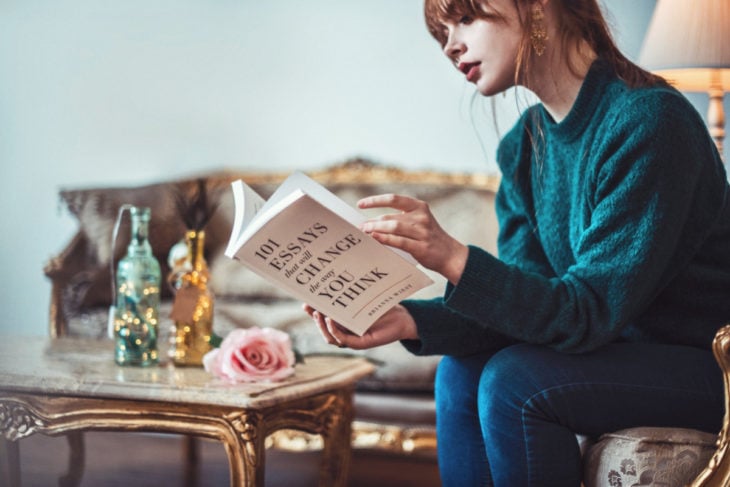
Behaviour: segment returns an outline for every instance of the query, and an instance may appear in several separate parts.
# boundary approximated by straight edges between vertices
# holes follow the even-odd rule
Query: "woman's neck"
[[[564,119],[570,111],[577,97],[586,75],[592,63],[596,59],[596,54],[585,42],[571,50],[567,56],[563,58],[561,46],[557,45],[550,46],[543,56],[537,58],[534,67],[531,88],[541,101],[545,108],[552,117],[558,123]]]

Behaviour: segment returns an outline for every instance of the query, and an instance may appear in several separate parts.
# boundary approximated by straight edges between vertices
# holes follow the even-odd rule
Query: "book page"
[[[352,224],[357,226],[366,220],[366,216],[344,201],[325,187],[300,171],[294,171],[280,186],[269,199],[269,201],[275,201],[287,194],[300,189],[341,217]],[[266,210],[265,206],[262,211]]]
[[[259,228],[283,208],[282,200],[291,201],[297,197],[292,194],[306,192],[354,225],[364,222],[366,217],[327,189],[300,171],[294,171],[275,191],[266,201],[244,182],[240,179],[231,183],[234,200],[234,221],[230,239],[226,248],[225,255],[232,258],[235,254],[237,249]]]
[[[232,258],[237,258],[238,250],[263,226],[270,220],[274,218],[289,205],[304,195],[303,190],[296,190],[275,202],[271,200],[266,202],[268,207],[267,211],[258,210],[253,219],[244,225],[238,238],[235,244],[230,250],[230,256],[228,248],[225,255]]]
[[[247,228],[256,215],[265,204],[265,200],[248,185],[239,179],[231,183],[231,187],[234,200],[234,215],[233,226],[229,240],[224,254],[229,257],[234,256],[236,249],[240,246],[241,234]]]
[[[366,234],[301,190],[292,194],[299,196],[290,200],[287,196],[271,207],[269,213],[276,214],[255,231],[236,254],[237,258],[263,277],[276,284],[293,296],[332,318],[358,335],[362,335],[375,320],[403,299],[432,283],[431,279],[419,269]]]
[[[366,216],[323,186],[300,171],[295,171],[288,177],[274,193],[268,201],[276,200],[297,189],[301,189],[311,197],[336,214],[355,226],[367,220]],[[387,246],[385,247],[415,265],[418,263],[410,254],[402,250]],[[261,211],[266,211],[266,205]]]

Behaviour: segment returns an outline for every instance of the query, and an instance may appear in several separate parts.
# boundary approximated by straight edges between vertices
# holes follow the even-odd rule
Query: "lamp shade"
[[[639,58],[639,64],[645,68],[663,76],[681,90],[706,92],[710,90],[730,91],[730,0],[658,0]]]

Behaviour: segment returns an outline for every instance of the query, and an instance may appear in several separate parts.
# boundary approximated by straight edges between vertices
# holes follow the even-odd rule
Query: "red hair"
[[[597,0],[551,0],[557,14],[558,28],[562,42],[563,50],[560,54],[566,62],[571,70],[576,71],[576,67],[570,64],[569,52],[585,42],[596,54],[610,65],[618,76],[631,87],[647,86],[666,83],[664,79],[652,74],[633,63],[622,54],[615,43]],[[424,15],[429,32],[443,47],[448,39],[444,26],[445,22],[457,22],[465,15],[486,20],[499,21],[505,19],[490,4],[490,0],[424,0]],[[527,21],[529,8],[536,0],[512,0],[519,17],[523,34],[518,51],[515,74],[515,83],[521,83],[529,88],[530,63],[533,56],[530,41],[530,27]]]

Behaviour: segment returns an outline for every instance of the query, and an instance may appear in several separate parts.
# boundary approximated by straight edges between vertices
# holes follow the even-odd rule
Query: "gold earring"
[[[543,23],[544,15],[544,11],[542,6],[536,2],[532,8],[531,17],[531,25],[530,40],[533,48],[537,56],[542,56],[545,50],[545,41],[548,39],[547,32]]]

